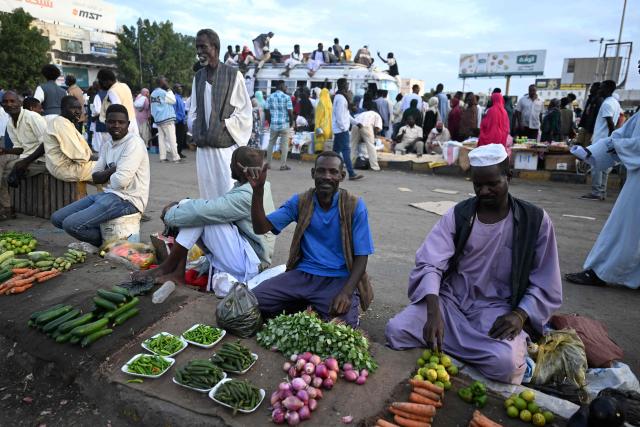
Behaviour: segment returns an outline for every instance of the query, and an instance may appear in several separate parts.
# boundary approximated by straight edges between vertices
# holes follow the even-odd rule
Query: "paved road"
[[[461,177],[444,177],[395,171],[367,172],[364,181],[345,182],[344,187],[363,197],[367,205],[375,244],[376,254],[370,258],[368,270],[375,282],[376,297],[372,310],[363,318],[363,326],[375,341],[383,342],[385,322],[407,303],[406,288],[408,274],[413,265],[416,250],[439,217],[409,206],[413,202],[436,201],[462,201],[473,190],[470,182]],[[515,180],[511,186],[512,194],[543,207],[550,215],[554,223],[558,242],[562,273],[578,271],[608,216],[614,201],[613,197],[605,202],[582,201],[576,197],[588,191],[588,186],[572,184]],[[626,361],[636,374],[640,374],[640,343],[634,330],[640,322],[640,313],[637,309],[637,292],[625,289],[580,287],[565,282],[562,312],[583,314],[600,320],[607,325],[612,339],[622,346],[626,354]],[[149,214],[157,218],[166,203],[184,197],[198,197],[198,192],[195,177],[195,153],[190,153],[187,162],[178,165],[158,163],[156,156],[152,157],[152,182]],[[311,163],[290,160],[291,172],[278,172],[278,163],[269,176],[276,205],[281,203],[294,193],[302,191],[313,185],[310,175]],[[277,240],[274,263],[285,263],[294,226],[290,226]],[[158,218],[143,225],[143,234],[163,229]],[[564,217],[565,214],[595,217],[594,221]],[[458,191],[456,195],[438,194],[432,189],[442,189]],[[400,192],[399,187],[410,188],[412,192]]]

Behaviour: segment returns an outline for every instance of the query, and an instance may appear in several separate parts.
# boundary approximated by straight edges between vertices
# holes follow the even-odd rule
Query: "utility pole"
[[[144,88],[143,87],[143,71],[142,66],[141,45],[141,29],[144,28],[144,24],[140,18],[138,21],[138,51],[139,59],[140,81],[140,89]]]
[[[618,38],[617,42],[616,51],[616,57],[616,61],[619,55],[621,40],[624,22],[626,10],[627,0],[624,0],[623,6],[623,10],[622,12]]]

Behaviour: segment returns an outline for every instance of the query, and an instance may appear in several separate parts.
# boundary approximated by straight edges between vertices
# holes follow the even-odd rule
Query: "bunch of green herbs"
[[[263,328],[257,335],[257,340],[260,345],[266,348],[276,349],[288,357],[294,354],[298,354],[309,351],[323,358],[334,357],[339,361],[340,365],[349,362],[357,369],[367,369],[372,372],[376,370],[378,365],[369,353],[369,341],[361,332],[343,323],[325,322],[318,318],[316,313],[305,311],[290,315],[282,314],[268,321]]]

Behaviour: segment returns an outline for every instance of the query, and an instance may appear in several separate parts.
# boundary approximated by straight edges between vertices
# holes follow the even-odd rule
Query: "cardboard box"
[[[561,154],[563,155],[546,155],[544,161],[545,159],[545,169],[551,171],[561,171],[576,172],[576,158],[572,155]]]
[[[514,149],[513,153],[514,163],[514,169],[521,170],[537,170],[538,160],[538,153],[529,151],[520,150],[516,151]]]

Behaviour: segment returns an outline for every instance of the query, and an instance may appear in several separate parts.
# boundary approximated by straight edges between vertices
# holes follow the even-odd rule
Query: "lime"
[[[444,389],[444,383],[441,381],[436,381],[435,380],[434,385],[443,389]]]
[[[545,426],[546,422],[546,420],[543,414],[539,413],[537,413],[532,416],[532,422],[534,426]]]
[[[439,357],[434,355],[429,358],[429,361],[432,363],[439,364],[440,360]]]
[[[530,422],[532,418],[532,414],[527,410],[525,409],[521,411],[519,415],[520,419],[525,422]]]
[[[517,397],[514,401],[514,405],[517,409],[521,411],[526,409],[527,407],[527,402],[523,399],[519,397]]]
[[[429,369],[427,372],[427,378],[428,380],[433,382],[437,380],[438,376],[437,372],[433,369]]]
[[[454,365],[452,365],[446,368],[446,369],[449,374],[453,376],[457,375],[458,373],[458,367]]]
[[[415,380],[423,381],[424,379],[424,377],[422,375],[418,374],[413,377],[414,381]]]
[[[449,374],[444,370],[438,370],[437,373],[437,378],[439,381],[444,383],[445,382],[449,381]]]
[[[431,351],[427,349],[423,351],[421,358],[426,361],[427,360],[429,360],[432,355]]]
[[[508,408],[514,405],[514,400],[510,398],[504,401],[504,407],[507,408]]]
[[[417,373],[423,377],[426,377],[426,374],[427,372],[429,370],[423,367],[417,370],[419,371]]]
[[[451,366],[452,364],[451,358],[449,356],[443,355],[440,359],[440,363],[446,368]]]
[[[514,406],[509,406],[507,409],[507,415],[511,418],[517,418],[519,415],[519,410]]]
[[[541,411],[538,405],[534,402],[530,402],[529,404],[528,402],[527,409],[533,414],[535,414]]]
[[[419,358],[417,361],[417,365],[420,367],[423,367],[425,364],[426,363],[424,359],[423,358]]]
[[[545,411],[542,413],[546,421],[546,422],[550,423],[554,420],[554,416],[552,412],[548,411]]]
[[[436,366],[436,370],[446,370],[444,365],[440,364],[437,364]]]
[[[453,387],[452,386],[451,382],[447,381],[445,382],[444,383],[444,390],[449,390]]]
[[[520,396],[521,398],[528,402],[533,402],[535,399],[535,394],[533,391],[529,390],[526,390],[522,392],[521,391]]]
[[[434,369],[434,371],[437,367],[437,364],[435,363],[430,362],[425,365],[428,369]]]

